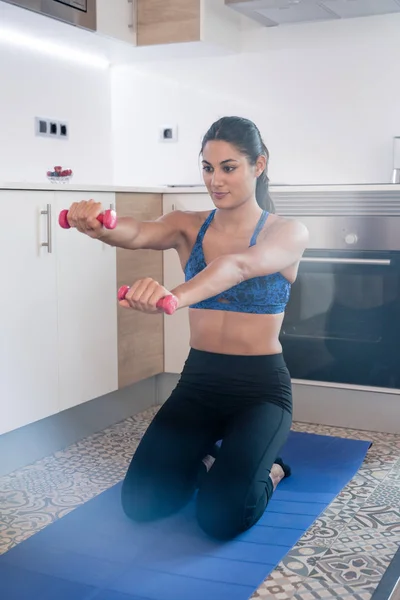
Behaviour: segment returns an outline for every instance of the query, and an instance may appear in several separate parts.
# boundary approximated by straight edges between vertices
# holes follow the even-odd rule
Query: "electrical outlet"
[[[35,117],[35,135],[37,136],[54,138],[67,140],[68,138],[69,128],[67,122],[47,118]]]
[[[166,125],[161,127],[159,133],[160,137],[160,141],[165,142],[177,142],[178,138],[178,130],[177,125]]]
[[[49,127],[48,120],[37,117],[35,119],[35,132],[37,136],[42,136],[47,137],[49,134]]]
[[[67,123],[61,122],[59,124],[59,136],[62,138],[67,139],[68,137],[68,127]]]

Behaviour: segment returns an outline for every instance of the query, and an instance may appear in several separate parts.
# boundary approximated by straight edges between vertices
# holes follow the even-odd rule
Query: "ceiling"
[[[342,19],[373,16],[395,13],[400,13],[400,0],[225,0],[225,4],[231,8],[260,23],[266,27],[274,27],[281,25],[308,22],[332,21]]]

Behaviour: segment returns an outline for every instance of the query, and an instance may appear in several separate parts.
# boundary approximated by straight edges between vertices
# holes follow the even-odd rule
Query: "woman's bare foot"
[[[273,483],[273,487],[274,491],[279,483],[285,476],[285,474],[283,468],[279,465],[275,463],[274,463],[271,469],[270,473],[270,477]]]

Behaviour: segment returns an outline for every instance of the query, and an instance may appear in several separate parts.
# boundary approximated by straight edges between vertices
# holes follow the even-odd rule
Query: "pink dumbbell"
[[[158,300],[156,307],[161,310],[168,315],[172,315],[176,311],[178,304],[177,298],[173,295],[168,295]],[[119,288],[118,293],[118,301],[124,300],[126,295],[130,288],[129,286],[125,285]]]
[[[105,212],[97,216],[97,220],[107,229],[114,229],[117,224],[117,216],[114,210],[106,210]],[[69,229],[70,227],[67,217],[68,213],[68,210],[62,210],[59,216],[59,225],[65,229]]]

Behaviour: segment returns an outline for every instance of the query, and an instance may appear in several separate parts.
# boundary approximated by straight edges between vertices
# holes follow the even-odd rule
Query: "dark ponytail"
[[[224,141],[233,145],[243,154],[248,158],[250,164],[255,165],[260,155],[264,155],[267,160],[267,166],[258,178],[256,185],[256,199],[258,204],[262,209],[272,213],[276,210],[268,191],[269,185],[269,179],[267,173],[269,154],[268,150],[262,139],[260,132],[253,122],[245,118],[232,116],[234,117],[224,117],[213,123],[203,138],[201,148],[201,154],[207,142],[218,140]]]

